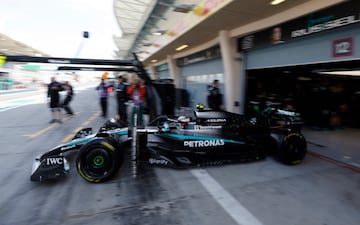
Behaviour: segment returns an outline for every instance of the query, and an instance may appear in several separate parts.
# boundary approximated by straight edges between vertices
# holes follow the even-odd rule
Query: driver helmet
[[[178,119],[177,128],[184,129],[186,125],[186,123],[187,125],[189,121],[190,123],[190,118],[185,116],[182,116],[178,117]]]
[[[178,121],[181,123],[186,123],[190,122],[190,118],[189,118],[185,116],[180,116],[179,118],[178,116]]]

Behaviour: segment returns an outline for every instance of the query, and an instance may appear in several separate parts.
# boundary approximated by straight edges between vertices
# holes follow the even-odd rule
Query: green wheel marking
[[[103,156],[98,156],[100,155],[96,156],[93,158],[93,164],[96,166],[103,166],[105,161]]]

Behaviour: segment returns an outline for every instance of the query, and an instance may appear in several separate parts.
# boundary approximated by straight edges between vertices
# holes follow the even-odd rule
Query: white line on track
[[[11,109],[17,108],[23,106],[32,104],[36,104],[45,103],[46,101],[46,97],[43,95],[35,95],[33,96],[25,97],[8,100],[2,101],[0,104],[0,112],[5,111]]]
[[[234,220],[237,224],[242,225],[262,225],[262,223],[253,215],[238,201],[229,193],[212,177],[203,169],[192,169],[191,172],[199,181],[203,186],[210,194],[223,208]]]

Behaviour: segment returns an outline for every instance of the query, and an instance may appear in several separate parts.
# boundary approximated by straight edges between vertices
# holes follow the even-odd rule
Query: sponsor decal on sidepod
[[[223,146],[225,143],[226,142],[222,139],[218,139],[220,140],[200,140],[188,141],[184,141],[184,146],[187,147],[193,148],[210,147]]]
[[[168,161],[164,159],[159,159],[149,158],[149,163],[151,164],[166,165],[168,164]]]

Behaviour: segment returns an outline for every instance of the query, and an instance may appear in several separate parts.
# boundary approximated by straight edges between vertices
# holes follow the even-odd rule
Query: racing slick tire
[[[117,147],[117,143],[113,139],[109,138],[97,138],[90,141],[81,147],[79,154],[76,161],[76,167],[79,174],[82,178],[89,182],[94,183],[99,183],[104,182],[112,178],[118,170],[122,162],[120,152]]]
[[[283,163],[289,165],[294,165],[298,164],[302,162],[306,154],[307,150],[306,141],[304,137],[301,133],[297,132],[292,132],[285,135],[284,134],[282,141],[278,147],[275,154],[278,159]]]

